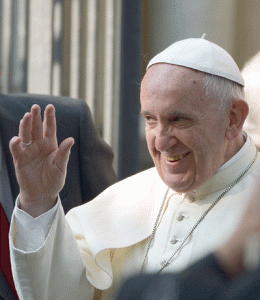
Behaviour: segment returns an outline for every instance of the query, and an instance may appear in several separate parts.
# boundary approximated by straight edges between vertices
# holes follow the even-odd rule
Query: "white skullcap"
[[[215,75],[226,78],[244,86],[244,80],[237,65],[234,60],[229,53],[219,46],[209,41],[202,38],[191,38],[176,42],[152,58],[147,67],[147,69],[154,64],[161,63],[165,63],[183,66],[201,71],[207,73]]]

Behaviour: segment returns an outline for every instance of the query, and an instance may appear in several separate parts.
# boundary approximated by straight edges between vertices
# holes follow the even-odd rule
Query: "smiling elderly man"
[[[43,126],[39,114],[39,106],[33,106],[30,113],[26,114],[21,122],[19,137],[14,137],[10,143],[21,193],[13,217],[10,238],[11,256],[16,287],[21,299],[114,299],[120,285],[126,277],[141,272],[174,272],[182,270],[192,263],[214,250],[234,229],[246,205],[253,187],[260,174],[260,159],[256,148],[249,136],[241,131],[248,112],[248,105],[243,99],[243,79],[235,62],[227,52],[218,46],[204,39],[187,39],[174,44],[153,58],[149,64],[141,85],[141,109],[146,122],[146,132],[147,142],[155,167],[128,178],[110,187],[89,203],[71,210],[65,218],[58,196],[64,182],[69,154],[74,139],[68,138],[58,147],[55,134],[56,128],[54,106],[47,107]],[[30,146],[24,146],[30,141]]]

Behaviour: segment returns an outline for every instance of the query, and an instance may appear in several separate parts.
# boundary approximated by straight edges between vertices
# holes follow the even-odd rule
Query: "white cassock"
[[[65,218],[60,202],[52,210],[39,217],[34,219],[16,207],[13,217],[10,235],[11,257],[15,282],[20,299],[60,299],[64,300],[69,299],[93,299],[94,292],[96,299],[114,299],[120,285],[128,276],[138,273],[143,262],[149,238],[152,232],[155,221],[167,188],[160,178],[154,167],[124,180],[108,188],[91,202],[71,210]],[[144,271],[149,272],[156,272],[164,261],[168,259],[199,218],[226,188],[234,182],[253,160],[257,152],[255,145],[247,137],[247,141],[240,151],[224,165],[206,182],[195,191],[181,194],[170,190],[149,252]],[[234,186],[212,209],[201,222],[168,266],[162,272],[174,272],[181,271],[195,261],[213,251],[234,229],[247,203],[255,183],[256,178],[260,176],[260,155],[239,183]],[[96,289],[102,290],[102,294],[98,294]]]

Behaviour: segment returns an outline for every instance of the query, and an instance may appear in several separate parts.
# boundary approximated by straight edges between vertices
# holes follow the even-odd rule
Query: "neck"
[[[231,141],[230,140],[226,150],[226,154],[224,158],[224,162],[223,165],[225,163],[233,157],[244,145],[246,141],[246,139],[241,132],[241,135],[235,139]]]

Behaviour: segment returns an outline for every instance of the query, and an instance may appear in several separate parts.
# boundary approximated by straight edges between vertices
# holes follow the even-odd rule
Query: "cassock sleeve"
[[[76,299],[93,299],[94,288],[87,279],[86,263],[83,262],[78,245],[71,229],[65,217],[62,207],[59,202],[51,227],[43,244],[34,250],[30,249],[26,251],[21,247],[19,248],[16,243],[16,238],[19,231],[17,222],[14,215],[12,219],[10,233],[10,246],[12,269],[16,288],[20,299],[28,300],[43,299],[67,300]],[[93,262],[93,258],[89,257],[88,261]]]
[[[19,208],[20,201],[18,195],[16,202],[15,208],[13,212],[13,219],[15,220],[17,229],[15,237],[13,242],[15,247],[26,252],[35,251],[44,245],[44,243],[47,237],[52,224],[59,205],[60,205],[60,197],[55,206],[51,209],[45,213],[35,218],[31,216],[24,211]]]

